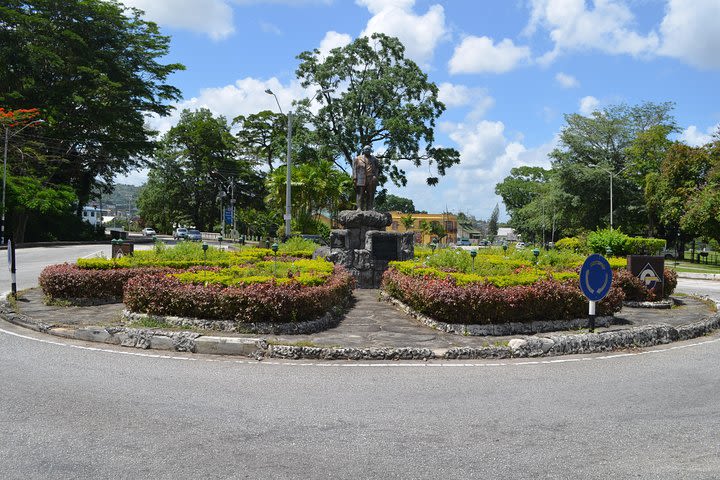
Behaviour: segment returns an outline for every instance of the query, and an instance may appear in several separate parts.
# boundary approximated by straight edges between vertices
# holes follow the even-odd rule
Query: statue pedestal
[[[383,272],[387,269],[388,261],[413,259],[414,255],[413,232],[407,232],[401,233],[384,231],[391,223],[391,215],[386,212],[349,210],[340,212],[338,219],[340,224],[345,228],[332,230],[330,237],[330,248],[326,258],[334,263],[344,265],[356,280],[358,288],[379,288]]]

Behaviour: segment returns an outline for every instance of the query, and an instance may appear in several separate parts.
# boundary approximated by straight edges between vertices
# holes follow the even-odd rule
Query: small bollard
[[[476,257],[477,255],[477,250],[474,249],[470,251],[470,253],[472,260],[472,269],[474,273],[475,256]]]

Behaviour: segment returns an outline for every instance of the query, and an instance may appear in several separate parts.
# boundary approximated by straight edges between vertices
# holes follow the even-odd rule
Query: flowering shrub
[[[481,324],[519,322],[528,322],[536,320],[560,320],[584,317],[587,313],[587,301],[581,292],[576,280],[566,280],[542,279],[530,285],[519,285],[502,288],[488,283],[473,283],[459,286],[453,277],[439,278],[431,276],[419,277],[403,274],[395,268],[389,268],[383,276],[382,288],[393,297],[397,298],[419,312],[441,321],[469,324]],[[613,286],[607,296],[597,304],[597,314],[602,315],[609,315],[621,309],[624,295],[620,288]]]
[[[219,284],[211,284],[203,285],[183,282],[174,276],[168,275],[141,274],[130,279],[125,288],[124,302],[129,310],[156,315],[171,315],[197,317],[207,319],[233,319],[238,322],[289,322],[312,319],[322,315],[334,306],[344,304],[350,296],[353,286],[352,277],[341,266],[335,266],[333,275],[322,285],[314,286],[304,286],[297,282],[291,282],[280,284],[274,281],[227,287]]]
[[[39,283],[45,295],[53,299],[78,299],[82,298],[122,300],[124,286],[129,279],[141,273],[150,273],[154,274],[171,272],[172,270],[164,268],[138,269],[119,268],[115,269],[97,270],[82,269],[75,265],[66,263],[46,267],[39,276]]]

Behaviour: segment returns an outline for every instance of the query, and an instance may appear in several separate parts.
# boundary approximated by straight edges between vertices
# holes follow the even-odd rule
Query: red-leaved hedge
[[[656,301],[661,299],[658,289],[648,290],[642,280],[636,276],[632,275],[631,272],[625,269],[620,269],[613,272],[613,284],[622,289],[625,294],[625,301]],[[662,297],[666,298],[673,293],[677,285],[677,273],[668,269],[664,269],[663,274],[663,281],[664,281]]]
[[[463,286],[456,285],[452,279],[421,278],[405,275],[390,267],[383,275],[382,287],[386,292],[404,302],[415,310],[439,321],[466,324],[484,324],[518,322],[529,322],[537,320],[563,320],[583,317],[587,315],[588,304],[575,280],[566,281],[544,280],[531,285],[524,285],[501,288],[488,284],[471,284]],[[621,309],[624,296],[620,288],[613,286],[607,296],[597,304],[597,315],[612,315]]]
[[[124,287],[128,280],[140,274],[160,274],[176,271],[168,268],[124,268],[100,270],[96,269],[83,269],[74,264],[65,263],[45,267],[39,277],[39,283],[45,295],[54,299],[114,299],[122,302]]]
[[[142,274],[129,279],[126,285],[124,299],[127,308],[131,311],[156,315],[167,315],[229,320],[247,323],[252,322],[288,322],[310,320],[320,316],[336,305],[343,305],[352,294],[353,279],[343,267],[335,266],[334,273],[325,284],[317,286],[303,286],[295,282],[280,284],[273,282],[252,284],[238,287],[225,287],[218,285],[198,285],[183,283],[174,277],[165,275]]]

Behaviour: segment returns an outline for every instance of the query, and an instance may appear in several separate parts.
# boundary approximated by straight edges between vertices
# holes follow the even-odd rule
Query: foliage
[[[588,253],[587,240],[586,238],[576,237],[567,237],[559,240],[555,242],[554,246],[557,250],[564,251],[564,250],[571,251],[577,253]]]
[[[499,208],[498,204],[496,204],[489,219],[488,224],[488,239],[493,242],[498,232]]]
[[[220,269],[192,269],[186,272],[171,274],[182,282],[202,285],[215,284],[225,286],[238,286],[256,283],[273,282],[280,284],[295,282],[305,286],[322,285],[327,281],[333,272],[333,264],[324,260],[273,261],[262,261],[253,264]]]
[[[613,277],[613,284],[622,289],[625,294],[625,301],[655,301],[659,300],[658,289],[649,290],[641,279],[633,275],[627,269],[622,269],[614,272]],[[677,274],[673,271],[668,269],[664,269],[663,274],[663,297],[668,298],[675,290],[677,283]]]
[[[40,136],[28,129],[13,137],[13,144],[8,151],[10,176],[27,177],[41,181],[44,189],[52,189],[61,185],[74,190],[78,211],[98,188],[109,190],[115,176],[146,165],[146,158],[154,149],[153,132],[146,128],[146,114],[165,116],[172,110],[168,103],[180,99],[180,91],[165,82],[172,73],[183,68],[181,64],[163,64],[158,61],[169,52],[169,38],[160,34],[156,24],[143,19],[140,11],[127,8],[115,1],[90,0],[67,2],[43,0],[6,0],[0,7],[1,26],[0,31],[0,104],[9,109],[38,108],[44,121]],[[23,215],[35,215],[34,211],[27,210]]]
[[[501,288],[490,284],[472,283],[462,286],[451,278],[438,279],[425,276],[421,278],[405,275],[394,269],[389,269],[383,276],[382,288],[414,309],[437,320],[451,323],[474,324],[506,323],[511,322],[528,322],[538,320],[559,320],[583,317],[586,313],[587,303],[575,280],[543,280],[530,285],[520,285]],[[608,295],[597,305],[598,315],[608,315],[621,310],[624,295],[618,287],[612,287]]]
[[[413,229],[415,224],[415,220],[411,213],[406,214],[408,215],[402,216],[401,217],[401,221],[406,231],[409,231]]]
[[[331,216],[336,216],[340,210],[351,208],[354,189],[351,177],[344,172],[334,167],[331,161],[319,161],[294,166],[291,173],[292,191],[292,214],[295,220],[305,220],[295,225],[300,233],[313,233],[317,232],[317,226],[311,224],[316,221],[314,217],[324,211],[329,212]],[[269,207],[277,211],[284,211],[286,199],[286,167],[282,166],[275,169],[267,180],[267,186],[268,194],[266,198]]]
[[[302,52],[298,57],[301,62],[296,73],[303,87],[321,90],[335,88],[334,93],[327,92],[318,96],[321,107],[313,122],[319,143],[338,154],[349,167],[363,145],[382,143],[386,150],[381,154],[383,166],[381,185],[388,179],[399,185],[406,185],[406,173],[396,165],[400,160],[410,160],[416,167],[425,162],[435,165],[438,176],[444,175],[447,168],[459,162],[459,154],[455,149],[434,147],[434,123],[446,108],[438,99],[438,88],[416,64],[405,57],[405,48],[398,39],[374,32],[370,37],[362,36],[345,46],[333,49],[326,57],[318,50]],[[439,177],[432,175],[426,180],[429,185],[437,184]]]
[[[295,257],[299,257],[310,258],[314,252],[318,247],[318,244],[311,240],[300,237],[292,237],[279,245],[278,252],[280,254]]]
[[[236,208],[251,207],[262,208],[261,200],[263,193],[263,180],[260,174],[254,170],[252,164],[237,159],[236,141],[225,118],[221,116],[215,117],[207,108],[192,112],[184,109],[178,122],[163,136],[154,167],[149,173],[147,183],[141,194],[138,204],[141,215],[145,221],[167,231],[175,223],[190,224],[203,231],[212,230],[220,204],[219,197],[223,197],[222,202],[226,208],[230,205],[232,192],[236,201]]]
[[[402,213],[411,214],[415,212],[415,207],[413,201],[410,199],[387,193],[384,188],[381,193],[377,195],[375,202],[375,209],[378,211],[397,211]]]
[[[240,323],[261,322],[291,322],[311,320],[320,316],[332,308],[346,303],[351,294],[353,283],[352,277],[341,267],[335,267],[334,273],[324,284],[316,286],[303,286],[298,281],[281,284],[274,282],[255,283],[239,287],[225,287],[216,284],[202,285],[181,282],[178,278],[165,275],[140,275],[129,280],[126,286],[124,301],[129,310],[154,315],[174,315],[209,319],[234,320]]]
[[[265,110],[260,112],[245,116],[241,115],[233,119],[233,125],[238,127],[237,142],[240,157],[248,161],[262,159],[267,165],[270,172],[274,171],[274,163],[278,161],[284,164],[287,145],[287,117],[280,113]],[[296,127],[293,132],[297,131]]]
[[[621,256],[639,254],[657,254],[664,249],[666,244],[665,240],[661,239],[634,237],[630,237],[619,230],[615,230],[603,229],[589,234],[587,238],[587,246],[593,252],[605,255],[608,247],[614,256]]]
[[[45,295],[52,299],[64,299],[68,300],[85,299],[103,299],[121,301],[123,296],[123,288],[129,279],[141,274],[164,274],[173,270],[160,268],[138,269],[121,268],[111,269],[87,269],[71,264],[60,264],[47,266],[39,275],[39,283]]]

